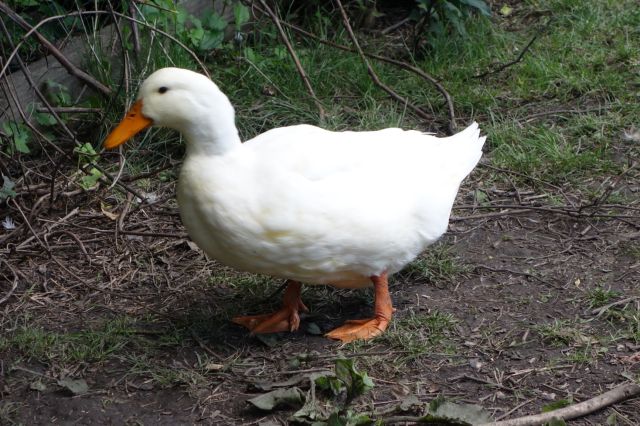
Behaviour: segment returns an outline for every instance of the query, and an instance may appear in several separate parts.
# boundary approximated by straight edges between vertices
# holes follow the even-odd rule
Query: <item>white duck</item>
[[[242,144],[234,120],[234,109],[228,99],[211,80],[200,74],[179,68],[164,68],[153,73],[142,84],[137,100],[123,120],[105,140],[105,147],[114,148],[148,126],[170,127],[182,133],[186,141],[186,156],[180,173],[177,194],[182,220],[192,240],[212,258],[237,269],[288,279],[283,308],[272,314],[238,317],[233,321],[249,328],[254,334],[298,329],[300,312],[308,310],[301,301],[301,283],[357,288],[374,285],[375,290],[374,318],[350,321],[326,335],[345,342],[377,336],[386,329],[393,311],[387,280],[446,232],[451,209],[461,182],[473,169],[481,157],[485,137],[481,137],[476,123],[452,137],[439,138],[417,131],[394,128],[363,132],[333,132],[309,125],[299,125],[272,129]]]

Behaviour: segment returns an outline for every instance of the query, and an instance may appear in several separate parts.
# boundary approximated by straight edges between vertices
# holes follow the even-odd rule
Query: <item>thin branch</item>
[[[501,65],[495,68],[474,76],[472,78],[481,78],[489,75],[498,73],[509,67],[518,63],[522,60],[524,56],[539,36],[546,30],[549,25],[550,21],[541,27],[521,51],[517,58],[511,61]]]
[[[549,421],[555,418],[557,419],[568,420],[582,417],[606,407],[636,396],[640,395],[640,385],[633,383],[626,383],[615,388],[605,393],[585,401],[560,409],[545,413],[485,424],[480,426],[531,426],[544,424]]]
[[[203,74],[210,78],[211,77],[206,67],[194,52],[183,43],[172,35],[153,26],[148,23],[135,19],[123,14],[116,12],[111,13],[107,11],[96,10],[98,11],[82,11],[69,13],[62,15],[57,15],[43,19],[31,28],[16,45],[13,51],[8,55],[4,65],[0,72],[0,78],[4,75],[9,65],[21,46],[29,36],[36,32],[36,30],[45,24],[52,21],[64,19],[71,17],[98,15],[114,15],[129,21],[134,22],[147,28],[154,32],[162,35],[177,44],[187,52],[199,65]],[[0,5],[3,4],[0,0]]]
[[[70,74],[83,81],[106,97],[108,97],[112,94],[112,90],[73,64],[63,55],[61,51],[57,48],[43,36],[38,32],[19,15],[8,6],[4,2],[0,1],[0,11],[4,12],[7,16],[15,22],[26,31],[33,31],[33,35],[38,39],[39,43],[47,49]]]
[[[418,107],[414,105],[407,99],[403,97],[387,86],[383,83],[381,81],[369,63],[354,33],[345,10],[340,0],[335,0],[340,10],[342,17],[344,26],[348,33],[357,51],[366,67],[369,74],[373,82],[395,100],[405,105],[413,111],[419,116],[425,120],[432,121],[434,118]]]
[[[261,4],[276,26],[280,36],[294,62],[300,76],[309,94],[314,101],[319,111],[320,119],[323,122],[326,114],[322,105],[315,93],[308,77],[283,28],[280,20],[272,9],[268,6],[264,0],[259,0]]]
[[[430,82],[444,98],[447,105],[447,110],[449,118],[449,122],[448,126],[449,134],[453,134],[456,129],[454,105],[450,94],[438,80],[421,69],[406,62],[362,51],[365,56],[376,60],[394,65],[413,73]],[[283,25],[306,37],[310,38],[318,42],[347,52],[358,53],[358,50],[327,40],[323,39],[314,34],[307,31],[293,24],[286,22],[282,22]]]

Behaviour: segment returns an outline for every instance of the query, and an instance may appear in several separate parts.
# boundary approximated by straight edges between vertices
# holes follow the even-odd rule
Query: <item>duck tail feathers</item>
[[[477,122],[474,122],[462,131],[450,137],[446,138],[445,144],[453,150],[451,158],[456,158],[456,163],[455,167],[460,173],[459,178],[461,182],[475,167],[479,161],[483,153],[482,148],[487,136],[480,136],[480,130]]]

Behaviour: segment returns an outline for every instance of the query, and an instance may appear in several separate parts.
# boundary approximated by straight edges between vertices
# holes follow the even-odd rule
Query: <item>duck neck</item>
[[[229,121],[221,122],[201,121],[196,125],[192,125],[182,131],[187,143],[186,145],[187,155],[200,156],[213,156],[224,155],[242,145],[241,141],[236,127],[233,118]]]

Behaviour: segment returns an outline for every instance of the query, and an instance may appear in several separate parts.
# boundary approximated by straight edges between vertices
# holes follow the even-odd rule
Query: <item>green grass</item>
[[[610,303],[620,296],[620,292],[611,289],[607,289],[602,286],[598,286],[594,288],[589,290],[588,289],[586,296],[589,306],[589,307],[594,308],[604,306]]]
[[[434,352],[455,354],[455,346],[451,337],[454,327],[458,321],[453,315],[435,310],[429,313],[420,313],[410,312],[408,316],[397,321],[380,337],[381,341],[404,352],[397,360],[401,364],[422,355],[427,355]]]
[[[395,279],[399,279],[409,281],[426,281],[432,283],[439,284],[451,282],[455,277],[467,271],[468,269],[455,254],[451,246],[442,243],[438,243],[426,249],[427,251],[400,271]]]

